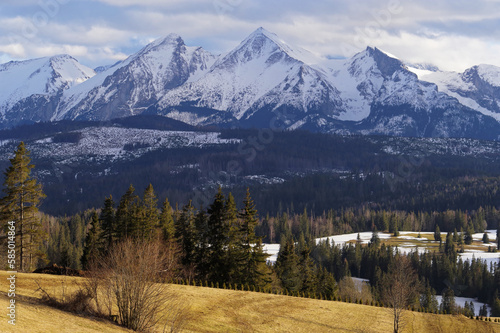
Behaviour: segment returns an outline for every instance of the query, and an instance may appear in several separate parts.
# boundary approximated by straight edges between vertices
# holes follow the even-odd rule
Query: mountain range
[[[259,28],[227,54],[215,55],[199,47],[186,46],[181,37],[174,34],[158,39],[126,59],[111,66],[102,66],[94,70],[82,65],[69,54],[0,64],[0,129],[28,123],[62,120],[95,120],[100,121],[142,114],[162,115],[195,126],[274,128],[289,130],[297,129],[342,134],[371,134],[425,137],[463,137],[498,140],[500,136],[500,68],[490,65],[473,66],[462,73],[440,71],[435,66],[409,64],[375,47],[369,47],[347,59],[330,60],[320,58],[300,48],[291,46],[269,31]]]

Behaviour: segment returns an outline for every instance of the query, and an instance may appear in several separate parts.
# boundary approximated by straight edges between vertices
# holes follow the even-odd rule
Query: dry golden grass
[[[76,291],[81,278],[36,274],[28,274],[18,273],[16,283],[16,325],[13,326],[7,323],[8,320],[6,316],[9,299],[7,296],[6,289],[7,284],[2,282],[9,276],[6,271],[0,271],[0,277],[2,289],[0,295],[0,308],[4,309],[0,315],[0,332],[34,332],[46,333],[55,332],[59,333],[88,332],[132,332],[110,322],[95,318],[92,319],[79,316],[44,305],[40,303],[41,294],[37,292],[38,286],[35,280],[52,296],[60,298],[63,296],[63,292],[67,294]]]
[[[184,331],[191,332],[344,332],[392,332],[392,318],[390,312],[386,309],[368,306],[257,293],[216,289],[177,285],[172,285],[169,290],[175,295],[182,296],[190,305],[189,320]],[[5,314],[1,315],[0,332],[129,332],[110,323],[78,316],[38,304],[36,298],[40,296],[33,292],[38,288],[33,279],[39,280],[43,287],[54,294],[61,294],[61,282],[68,286],[67,291],[76,289],[76,283],[82,279],[56,276],[30,274],[18,274],[17,290],[21,297],[17,296],[18,314],[18,325],[13,329],[7,322]],[[462,316],[436,315],[413,312],[407,312],[407,324],[405,332],[500,332],[500,324],[491,323],[468,319]],[[6,309],[8,298],[3,292],[0,298],[0,308]],[[7,273],[0,270],[0,280],[5,281]],[[158,333],[162,331],[165,319],[157,328]]]

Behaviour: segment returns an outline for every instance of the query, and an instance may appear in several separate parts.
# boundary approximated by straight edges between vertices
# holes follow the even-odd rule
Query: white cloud
[[[94,65],[113,62],[137,50],[151,40],[175,32],[182,36],[187,44],[201,46],[215,53],[227,52],[258,27],[262,26],[278,35],[287,42],[300,46],[319,55],[344,55],[346,45],[351,45],[347,56],[368,46],[377,46],[409,61],[430,62],[447,69],[462,70],[475,64],[482,63],[500,64],[496,57],[500,48],[500,1],[491,0],[471,1],[446,1],[424,0],[416,2],[397,0],[362,0],[349,2],[337,0],[320,0],[312,2],[295,0],[179,0],[41,0],[46,2],[62,1],[59,13],[46,22],[34,20],[34,15],[43,10],[37,0],[19,0],[5,5],[0,15],[0,59],[37,57],[50,51],[76,52],[81,61]]]
[[[174,4],[180,4],[186,1],[184,0],[171,0],[167,1],[163,0],[95,0],[106,4],[107,4],[115,6],[170,6]],[[201,0],[197,2],[202,2]]]

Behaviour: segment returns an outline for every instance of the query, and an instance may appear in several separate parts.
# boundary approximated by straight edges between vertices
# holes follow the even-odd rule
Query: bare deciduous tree
[[[94,301],[97,312],[101,313],[104,306],[111,317],[116,308],[118,312],[116,318],[119,323],[136,331],[146,331],[152,329],[164,315],[168,315],[172,295],[167,290],[168,285],[163,282],[169,279],[176,268],[175,260],[172,251],[176,251],[170,246],[165,246],[160,242],[128,239],[113,246],[109,251],[108,255],[91,264],[86,289]]]
[[[394,321],[394,333],[400,333],[404,325],[404,311],[410,307],[418,296],[419,286],[419,282],[416,273],[411,264],[410,260],[405,255],[398,255],[393,263],[390,265],[388,274],[384,277],[382,292],[382,299],[385,304],[390,306]]]

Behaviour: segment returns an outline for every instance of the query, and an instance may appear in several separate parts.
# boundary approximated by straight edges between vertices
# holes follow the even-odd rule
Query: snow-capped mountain
[[[475,66],[463,73],[442,72],[433,65],[411,65],[377,48],[369,47],[347,60],[328,60],[319,58],[302,49],[291,46],[272,33],[260,27],[231,51],[220,56],[213,55],[202,48],[186,46],[182,38],[174,34],[154,41],[135,54],[116,64],[99,68],[97,75],[93,70],[85,68],[69,57],[76,68],[81,68],[82,75],[60,75],[59,81],[44,73],[45,81],[39,78],[40,74],[49,71],[39,58],[23,65],[33,69],[20,71],[29,75],[17,75],[15,80],[1,78],[1,83],[9,87],[0,94],[0,104],[5,126],[11,126],[23,121],[58,120],[103,120],[140,114],[159,114],[193,125],[233,126],[262,128],[275,126],[284,129],[303,129],[326,132],[397,135],[402,136],[457,136],[499,140],[500,133],[500,68],[486,65]],[[1,64],[0,74],[18,63]]]
[[[260,122],[271,119],[279,109],[287,108],[288,122],[292,122],[299,119],[312,110],[316,110],[327,114],[338,115],[341,110],[337,89],[331,85],[323,74],[310,66],[306,61],[315,61],[313,56],[302,50],[294,50],[275,35],[263,29],[259,28],[233,50],[224,56],[218,59],[206,74],[196,80],[191,79],[185,84],[169,91],[160,101],[158,105],[158,109],[172,109],[167,115],[174,117],[179,114],[175,107],[184,104],[213,110],[224,111],[231,115],[231,119],[258,126]],[[206,123],[211,122],[210,113],[206,113],[197,120]]]
[[[205,73],[217,57],[199,47],[187,47],[179,36],[172,34],[165,38],[159,39],[148,45],[137,53],[105,70],[80,85],[66,91],[53,117],[54,120],[67,119],[81,119],[104,120],[144,113],[150,107],[154,106],[157,102],[167,91],[183,84],[190,78],[195,78]]]
[[[0,127],[9,126],[25,123],[50,120],[62,92],[85,81],[96,74],[93,70],[78,63],[75,59],[68,55],[58,55],[56,56],[23,61],[13,61],[0,65]]]
[[[485,138],[479,128],[487,129],[498,128],[498,124],[492,119],[485,119],[479,114],[461,104],[453,97],[440,91],[437,85],[426,81],[419,80],[418,76],[407,67],[402,61],[376,48],[368,47],[365,51],[358,54],[346,63],[352,78],[359,82],[357,89],[365,101],[368,108],[365,118],[350,129],[364,134],[381,134],[405,136],[446,136],[468,136]],[[494,135],[486,138],[498,138],[498,132],[493,129]]]
[[[500,68],[495,66],[483,64],[471,67],[462,73],[450,72],[444,72],[437,69],[431,71],[427,69],[415,68],[411,68],[419,77],[422,80],[432,82],[438,85],[439,89],[449,95],[455,98],[462,104],[485,115],[490,116],[500,121]]]

